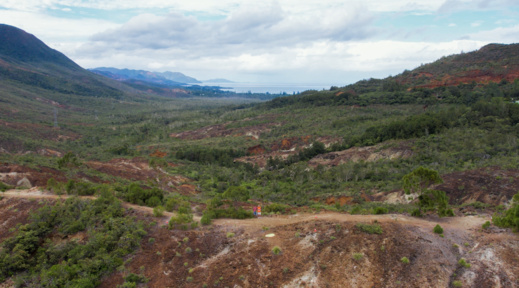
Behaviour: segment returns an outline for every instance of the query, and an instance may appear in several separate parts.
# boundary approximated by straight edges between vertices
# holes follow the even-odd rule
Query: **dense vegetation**
[[[242,219],[253,217],[252,210],[242,208],[262,204],[264,213],[291,213],[301,206],[360,214],[406,213],[420,217],[425,211],[433,211],[441,216],[453,216],[446,191],[428,189],[429,185],[441,183],[441,174],[492,166],[519,170],[519,80],[510,81],[505,78],[495,83],[466,83],[425,87],[432,82],[419,75],[428,71],[435,75],[447,75],[448,69],[463,74],[468,69],[459,58],[452,56],[394,77],[364,80],[344,87],[331,87],[329,91],[310,91],[257,104],[258,100],[270,99],[282,95],[238,95],[222,91],[215,87],[192,87],[177,98],[168,98],[167,86],[144,84],[138,82],[116,83],[88,74],[73,65],[28,64],[21,67],[0,66],[0,162],[40,171],[53,171],[46,188],[59,195],[98,196],[97,200],[83,200],[74,197],[41,208],[32,215],[28,224],[18,227],[14,236],[3,242],[0,251],[0,282],[13,275],[17,287],[94,287],[106,275],[123,265],[123,258],[137,248],[144,233],[144,225],[126,216],[120,201],[153,207],[154,216],[161,217],[166,211],[175,213],[168,223],[170,229],[195,229],[199,226],[192,215],[195,211],[202,215],[201,225],[209,225],[213,219],[228,217]],[[317,157],[336,157],[325,153],[347,150],[358,151],[372,145],[375,152],[386,149],[407,150],[409,157],[387,157],[376,160],[347,161],[336,165],[308,164]],[[113,160],[129,161],[138,158],[159,176],[138,180],[104,169],[96,169],[92,162],[106,163]],[[385,204],[366,201],[366,195],[399,189],[413,192],[419,199],[413,204]],[[495,215],[493,224],[518,229],[518,195],[510,208]],[[348,196],[352,205],[325,205],[318,201],[329,196]],[[265,166],[238,161],[237,158],[252,158],[255,153],[274,153],[264,159]],[[358,223],[355,228],[364,233],[383,234],[381,226]],[[125,279],[127,287],[146,282],[140,275],[130,274]],[[178,187],[188,184],[196,190],[189,196]],[[177,183],[161,178],[182,174]],[[501,64],[498,51],[490,47],[492,57]],[[0,181],[0,191],[14,188]],[[461,55],[467,63],[475,54]],[[52,242],[57,237],[64,241]]]
[[[18,275],[14,281],[18,287],[94,287],[98,285],[101,277],[107,275],[123,264],[123,257],[132,252],[138,247],[141,239],[146,233],[142,224],[126,216],[120,202],[107,190],[101,192],[100,197],[93,201],[70,198],[63,202],[42,207],[32,215],[30,223],[19,227],[15,235],[2,243],[2,250],[0,250],[0,282],[13,275]],[[59,237],[66,240],[58,242],[51,241],[50,237]]]

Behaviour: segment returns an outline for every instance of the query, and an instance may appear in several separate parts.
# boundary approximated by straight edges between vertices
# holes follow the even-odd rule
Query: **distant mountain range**
[[[135,80],[139,80],[152,83],[173,86],[177,86],[187,84],[197,84],[202,82],[192,77],[187,76],[179,72],[153,72],[142,70],[119,69],[110,67],[100,67],[98,68],[89,69],[90,71],[119,81],[123,81],[132,79]]]
[[[218,79],[212,79],[201,81],[204,83],[236,83],[233,81],[221,78],[216,78]]]
[[[78,97],[110,98],[145,97],[152,95],[159,95],[163,97],[191,97],[195,96],[228,97],[230,93],[222,91],[217,87],[203,86],[198,85],[201,81],[178,72],[156,72],[102,67],[89,70],[84,69],[58,51],[52,49],[34,36],[16,27],[0,24],[0,103],[0,112],[6,112],[8,106],[14,107],[23,101],[45,97],[54,101],[61,99],[65,104],[82,103],[85,99],[78,100]],[[421,66],[411,71],[407,70],[398,75],[379,80],[375,79],[363,80],[343,88],[335,93],[352,91],[358,94],[377,91],[411,91],[415,89],[427,89],[473,83],[483,84],[512,82],[519,78],[519,44],[489,44],[476,51],[443,57],[435,62]],[[226,79],[213,79],[204,81],[206,83],[233,83]]]
[[[200,81],[193,77],[191,77],[179,72],[172,72],[168,71],[164,72],[155,72],[143,70],[120,69],[111,67],[99,67],[97,68],[89,69],[90,71],[100,75],[120,81],[130,81],[135,82],[135,80],[168,86],[183,86],[191,84],[212,83],[235,83],[229,80],[220,78]]]

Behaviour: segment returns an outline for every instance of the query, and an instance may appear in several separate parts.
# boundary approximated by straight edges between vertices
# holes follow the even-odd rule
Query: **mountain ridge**
[[[406,70],[402,73],[394,77],[395,80],[412,88],[434,88],[444,86],[455,86],[461,84],[468,84],[474,81],[481,84],[487,84],[491,82],[498,83],[504,80],[510,82],[519,78],[519,44],[500,44],[492,43],[486,45],[475,51],[445,56],[433,62],[422,65],[410,71]]]
[[[140,80],[153,83],[174,86],[180,86],[186,84],[192,84],[202,83],[202,82],[192,77],[184,75],[183,73],[177,72],[165,71],[167,72],[155,72],[143,70],[124,69],[120,69],[111,67],[98,67],[87,70],[119,81],[123,81],[132,79],[136,80]]]

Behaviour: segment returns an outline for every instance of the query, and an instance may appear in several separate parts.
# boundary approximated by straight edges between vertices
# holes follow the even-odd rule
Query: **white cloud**
[[[519,7],[519,3],[515,0],[445,0],[443,4],[437,10],[442,13],[446,13],[459,11],[476,10],[491,10],[506,9],[512,6]]]
[[[469,35],[470,39],[477,39],[481,41],[484,41],[488,43],[515,43],[519,42],[517,35],[519,35],[519,25],[509,27],[501,27],[494,29],[471,34]]]
[[[112,66],[123,68],[145,69],[157,71],[179,71],[202,79],[206,78],[223,77],[238,81],[247,81],[256,76],[266,81],[273,81],[283,79],[299,82],[324,81],[332,79],[342,85],[356,81],[368,76],[379,77],[400,73],[405,69],[412,69],[423,63],[431,62],[443,56],[477,49],[487,43],[477,41],[463,40],[437,43],[429,42],[413,42],[387,41],[352,41],[348,42],[328,41],[315,42],[306,46],[280,48],[253,54],[249,53],[239,53],[233,56],[207,56],[194,59],[179,57],[178,51],[162,50],[158,54],[146,49],[131,52],[125,51],[116,52],[108,59],[102,60],[91,57],[84,59],[80,62],[86,67]],[[133,66],[127,64],[132,62]]]
[[[95,19],[81,19],[59,18],[50,16],[43,14],[31,12],[0,10],[0,18],[3,23],[17,27],[24,30],[29,33],[34,35],[48,44],[59,42],[69,42],[81,40],[82,41],[86,40],[93,34],[98,33],[107,29],[117,27],[118,25],[107,21]]]
[[[495,10],[511,5],[517,6],[516,1],[508,0],[287,0],[272,1],[240,0],[111,0],[3,0],[0,4],[0,18],[2,22],[19,27],[35,35],[51,46],[63,52],[84,67],[112,66],[116,67],[162,71],[179,71],[202,79],[224,77],[239,81],[254,79],[291,79],[298,82],[320,79],[344,80],[343,85],[367,76],[382,77],[401,72],[450,54],[474,50],[490,42],[514,42],[519,34],[519,26],[469,34],[466,40],[435,42],[409,42],[385,40],[377,33],[387,27],[376,27],[376,19],[381,15],[392,15],[397,21],[410,14],[414,16],[438,14],[446,18],[443,26],[456,27],[455,20],[448,18],[452,12],[471,10]],[[113,14],[146,11],[121,25],[112,20],[59,18],[45,14],[50,10],[54,12],[70,11],[79,16],[82,8],[95,9],[87,14],[93,17],[96,9]],[[419,39],[435,39],[434,35],[426,38],[427,33],[438,29],[424,30],[424,26],[410,24],[407,28],[398,27],[395,33],[419,33],[425,35]],[[450,33],[458,29],[444,29]],[[515,19],[512,14],[506,19]]]
[[[284,10],[276,2],[268,5],[245,6],[237,10],[223,20],[208,22],[200,21],[195,18],[176,13],[172,13],[165,16],[157,16],[149,14],[139,15],[120,27],[97,34],[91,38],[92,42],[85,45],[83,51],[95,53],[99,51],[146,49],[156,50],[174,48],[186,51],[184,57],[195,58],[213,55],[236,55],[236,53],[249,53],[253,55],[274,49],[304,45],[310,44],[317,41],[327,40],[342,41],[367,38],[372,32],[370,25],[373,16],[361,6],[317,11],[310,13],[293,14],[289,11]]]

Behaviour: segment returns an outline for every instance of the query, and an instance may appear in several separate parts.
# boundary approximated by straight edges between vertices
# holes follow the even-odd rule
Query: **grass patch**
[[[353,255],[352,256],[355,261],[359,261],[363,259],[364,258],[364,254],[362,253],[353,253]]]
[[[382,234],[383,232],[383,230],[379,224],[372,224],[358,223],[357,222],[356,227],[363,232],[370,234]]]

